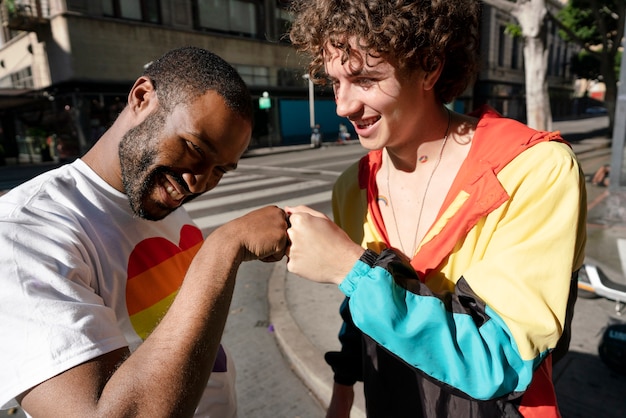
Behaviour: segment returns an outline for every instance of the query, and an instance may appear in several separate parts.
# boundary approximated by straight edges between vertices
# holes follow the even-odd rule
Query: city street
[[[274,265],[251,261],[241,267],[223,340],[234,359],[237,366],[239,413],[240,418],[315,418],[324,416],[323,409],[312,393],[294,373],[289,362],[277,344],[269,318],[268,295],[268,281]],[[187,209],[206,235],[223,223],[256,208],[271,204],[281,207],[288,205],[305,204],[330,215],[330,191],[337,176],[351,163],[357,160],[365,152],[358,144],[337,146],[333,144],[319,149],[307,149],[291,152],[275,152],[242,159],[237,170],[226,175],[216,189],[186,205]],[[598,358],[597,347],[602,331],[610,317],[616,317],[614,302],[601,299],[578,299],[574,321],[571,351],[562,362],[555,367],[554,378],[562,412],[565,418],[600,417],[616,418],[626,416],[626,404],[623,397],[626,392],[626,377],[611,372]],[[555,129],[562,129],[566,138],[570,135],[571,139],[588,138],[601,132],[605,117],[585,120],[555,123]],[[334,336],[338,331],[339,319],[333,308],[329,322],[320,320],[315,329],[303,329],[303,333],[321,347],[336,343]],[[580,156],[584,173],[589,176],[602,164],[608,161],[609,149],[590,152]],[[606,190],[588,184],[590,202]],[[303,281],[289,284],[289,286],[310,286]],[[317,316],[314,305],[309,311]],[[0,417],[7,416],[4,410]]]

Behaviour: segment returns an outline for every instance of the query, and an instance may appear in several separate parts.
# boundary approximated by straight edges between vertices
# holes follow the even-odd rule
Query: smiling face
[[[354,126],[362,145],[369,149],[379,149],[387,146],[398,145],[413,140],[428,127],[429,112],[439,107],[434,97],[431,77],[421,69],[406,75],[399,73],[393,65],[382,58],[368,55],[353,44],[349,58],[342,64],[342,51],[329,44],[326,49],[326,72],[333,85],[338,115],[349,119]]]
[[[225,172],[235,169],[238,161],[248,145],[251,133],[251,125],[226,105],[222,97],[211,90],[189,103],[175,106],[169,114],[160,106],[139,124],[125,133],[119,145],[119,153],[123,186],[133,211],[139,217],[150,220],[160,220],[186,202],[215,187]]]

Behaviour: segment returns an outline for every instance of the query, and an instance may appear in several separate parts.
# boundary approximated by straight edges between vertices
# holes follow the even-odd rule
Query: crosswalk
[[[268,174],[248,173],[244,169],[229,173],[224,177],[216,188],[195,200],[185,204],[185,208],[201,230],[206,233],[231,220],[244,215],[253,210],[269,205],[275,205],[280,207],[300,205],[315,206],[326,204],[330,205],[332,181],[319,179],[304,179],[288,176],[272,176]]]

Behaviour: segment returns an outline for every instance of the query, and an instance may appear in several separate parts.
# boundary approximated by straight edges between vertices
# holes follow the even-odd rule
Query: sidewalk
[[[326,408],[330,400],[333,381],[331,368],[324,362],[324,352],[338,350],[340,346],[337,337],[341,324],[338,310],[344,296],[336,286],[313,283],[287,272],[286,259],[276,264],[269,282],[268,296],[270,312],[270,322],[273,326],[277,342],[296,373]],[[608,163],[610,159],[610,140],[602,136],[596,136],[571,144],[580,161],[587,178],[600,166],[596,163],[586,168],[583,160],[603,161]],[[615,253],[606,249],[615,245],[614,234],[590,234],[588,248],[594,248],[596,253]],[[351,417],[366,417],[361,383],[355,389],[355,404]],[[589,203],[596,201],[606,194],[606,189],[598,188],[587,183]],[[611,268],[616,272],[620,272],[619,259],[616,255],[607,259],[606,266]],[[576,129],[575,123],[563,121],[562,126]],[[593,216],[597,217],[602,205],[596,205]],[[567,140],[567,131],[562,133]],[[619,231],[626,237],[626,231]],[[562,129],[556,126],[555,130]]]

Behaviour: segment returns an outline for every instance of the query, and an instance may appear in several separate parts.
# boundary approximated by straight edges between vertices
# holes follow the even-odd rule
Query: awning
[[[11,108],[19,107],[27,104],[45,100],[41,93],[35,90],[31,89],[2,88],[1,88],[0,89],[0,110],[5,110]]]

